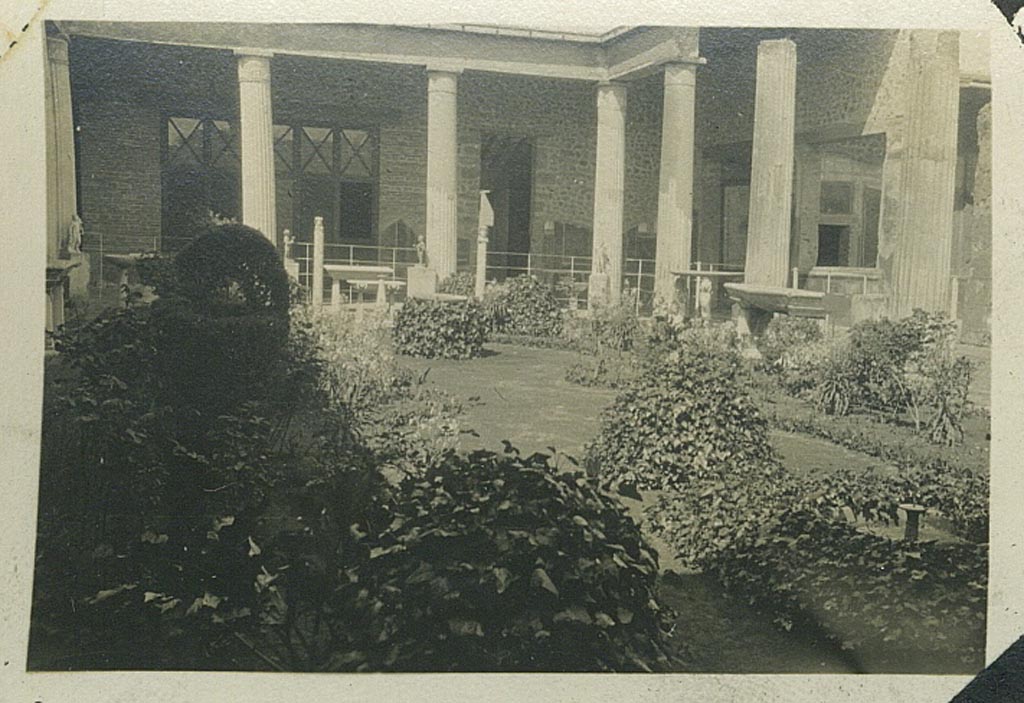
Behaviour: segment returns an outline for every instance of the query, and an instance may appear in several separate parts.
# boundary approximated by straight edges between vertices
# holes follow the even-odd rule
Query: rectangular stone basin
[[[745,308],[752,308],[768,312],[815,318],[824,318],[832,311],[824,292],[799,289],[730,282],[723,284],[730,299]]]

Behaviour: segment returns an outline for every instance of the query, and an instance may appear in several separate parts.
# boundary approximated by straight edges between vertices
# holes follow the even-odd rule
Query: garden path
[[[429,369],[427,380],[466,403],[465,426],[473,429],[478,435],[463,437],[462,448],[501,450],[503,439],[509,439],[524,453],[549,452],[548,446],[574,457],[581,457],[584,445],[598,433],[601,411],[613,401],[617,391],[582,387],[565,381],[565,371],[578,357],[572,352],[491,343],[483,357],[462,361],[401,358],[403,364],[419,372]],[[768,616],[728,598],[710,578],[680,570],[667,546],[652,540],[664,569],[674,571],[662,578],[661,597],[681,615],[676,623],[680,646],[690,645],[687,670],[697,672],[792,672],[853,673],[861,667],[846,654],[820,638],[777,631]],[[787,465],[799,472],[827,471],[840,467],[875,465],[877,460],[818,439],[784,432],[772,432],[772,441]],[[644,507],[637,501],[625,500],[634,515]]]

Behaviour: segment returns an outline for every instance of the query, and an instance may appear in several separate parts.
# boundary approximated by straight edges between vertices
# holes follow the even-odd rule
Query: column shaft
[[[47,216],[47,256],[49,261],[68,257],[67,240],[72,218],[77,212],[74,135],[67,40],[49,36],[47,43],[46,83],[45,88],[47,141],[46,139],[48,189],[47,194],[48,211]]]
[[[910,62],[908,74],[906,119],[900,175],[897,238],[891,266],[890,312],[895,318],[909,315],[915,307],[933,311],[945,311],[949,308],[950,266],[953,224],[959,101],[959,38],[957,33],[922,30],[910,34]]]
[[[690,266],[692,233],[696,66],[692,64],[670,64],[664,68],[664,91],[659,182],[658,216],[656,234],[655,298],[668,303],[675,301],[675,277],[670,272],[687,270]]]
[[[426,264],[443,279],[455,272],[457,261],[457,196],[458,192],[457,91],[458,74],[452,71],[428,70],[427,164],[426,241]]]
[[[597,126],[592,257],[592,270],[608,275],[608,294],[612,302],[617,303],[621,295],[623,268],[623,209],[624,191],[626,87],[622,84],[607,83],[597,86]]]
[[[791,226],[795,128],[796,46],[790,39],[762,41],[758,46],[749,218],[744,280],[748,283],[777,287],[786,287],[789,273],[790,230]]]
[[[265,55],[239,54],[238,61],[239,102],[241,150],[241,172],[242,222],[260,231],[276,245],[276,197],[274,163],[274,149],[270,57]]]

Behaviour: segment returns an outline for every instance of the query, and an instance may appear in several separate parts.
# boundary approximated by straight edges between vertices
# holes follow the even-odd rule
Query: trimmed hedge
[[[561,332],[563,324],[563,313],[553,290],[534,277],[525,275],[512,278],[503,283],[492,285],[486,290],[483,301],[493,331],[516,335],[543,336],[556,336]]]
[[[180,294],[187,299],[197,314],[215,317],[272,313],[286,318],[289,310],[290,288],[289,281],[276,248],[263,234],[252,228],[234,223],[214,226],[184,249],[176,258]]]
[[[448,301],[421,299],[409,299],[396,315],[394,329],[394,341],[396,352],[416,357],[462,359],[479,356],[487,336],[487,324],[483,309],[480,304],[472,300],[460,301]]]
[[[471,298],[475,296],[475,273],[463,271],[454,273],[449,276],[440,282],[437,288],[438,293],[459,295]]]

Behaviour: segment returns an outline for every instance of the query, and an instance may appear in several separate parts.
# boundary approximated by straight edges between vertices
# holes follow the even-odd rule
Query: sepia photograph
[[[990,605],[990,477],[993,395],[993,82],[992,32],[980,28],[788,26],[783,14],[765,26],[621,24],[566,15],[564,23],[390,23],[46,19],[38,24],[44,118],[35,125],[45,156],[45,325],[39,324],[41,404],[33,546],[20,565],[31,573],[26,672],[555,673],[925,675],[973,677],[986,667]]]

